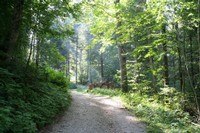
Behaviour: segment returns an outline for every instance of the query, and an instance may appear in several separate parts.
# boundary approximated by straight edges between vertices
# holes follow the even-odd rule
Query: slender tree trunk
[[[200,71],[200,23],[198,20],[197,34],[197,41],[199,48],[199,73]],[[198,0],[197,6],[198,5],[197,9],[198,11],[197,10],[198,16],[199,19],[200,17],[200,0]]]
[[[36,65],[38,68],[39,64],[40,52],[40,48],[41,40],[38,40],[38,42],[36,48]]]
[[[34,34],[33,33],[30,44],[30,49],[27,61],[25,70],[26,72],[30,63],[30,61],[32,54],[33,49],[33,45],[35,42]]]
[[[128,92],[128,86],[127,75],[126,60],[125,50],[124,46],[120,45],[118,45],[118,51],[120,66],[120,70],[121,84],[120,82],[123,93],[124,92]]]
[[[75,73],[75,82],[77,85],[78,75],[78,42],[79,44],[78,40],[78,36],[77,34],[76,43],[76,60],[75,58],[76,63],[74,64],[76,64]]]
[[[89,55],[88,66],[89,72],[88,70],[89,74],[89,83],[92,83],[92,74],[91,61],[91,49],[90,47],[88,54]]]
[[[178,63],[179,75],[180,87],[182,92],[184,92],[183,85],[184,84],[183,81],[183,73],[182,66],[181,53],[180,47],[178,45],[177,49],[178,53]]]
[[[83,84],[83,74],[82,61],[82,51],[84,50],[80,49],[80,56],[79,60],[80,74],[80,83]]]
[[[67,48],[67,56],[66,61],[67,67],[66,72],[66,76],[69,76],[70,74],[70,55],[69,50],[70,46]],[[68,44],[70,45],[70,43]]]
[[[199,73],[200,71],[200,23],[198,20],[197,34],[197,40],[199,48]],[[198,12],[198,18],[200,18],[200,0],[198,0],[198,4],[196,5],[198,5],[197,10],[198,8],[197,14]],[[198,110],[197,111],[199,116],[198,120],[200,123],[200,113],[199,102],[198,104]],[[198,100],[198,99],[197,98],[197,100]]]
[[[118,39],[119,36],[120,38],[120,34],[117,34],[116,37],[116,43],[118,47],[119,62],[120,64],[120,70],[121,84],[120,82],[121,86],[123,92],[128,92],[128,82],[127,75],[126,60],[126,55],[125,46],[121,44],[120,43]],[[117,26],[117,31],[121,25],[122,25],[120,20],[119,17],[118,13],[116,13],[116,17],[118,21]],[[115,3],[116,5],[120,3],[120,0],[116,0]]]
[[[194,81],[194,68],[193,61],[194,63],[193,58],[193,44],[192,37],[193,36],[189,35],[190,47],[190,62],[191,66],[190,64],[191,68],[191,75],[192,85],[195,86]]]
[[[173,87],[176,88],[176,62],[175,64],[176,60],[175,56],[174,55],[172,60],[173,62]]]
[[[100,80],[104,81],[104,63],[103,58],[103,54],[102,52],[100,56],[101,68],[101,77],[102,79]]]
[[[89,61],[90,55],[89,54],[89,50],[87,50],[87,58],[88,56],[87,63],[87,73],[86,78],[87,76],[87,82],[89,82]]]
[[[189,71],[188,64],[187,66],[187,61],[185,56],[184,54],[185,65],[188,77],[188,80],[191,86],[193,92],[194,100],[196,107],[198,115],[200,115],[199,112],[200,114],[200,108],[198,100],[197,89],[196,90],[197,85],[196,87],[194,86],[193,86],[191,77]]]
[[[32,59],[33,63],[34,62],[36,58],[35,57],[36,52],[35,54],[36,48],[36,43],[37,43],[35,38],[35,43],[34,41],[33,46]]]
[[[178,23],[176,23],[175,27],[176,31],[176,35],[177,45],[178,59],[178,64],[179,74],[180,88],[183,93],[184,91],[184,87],[183,89],[184,85],[182,84],[184,84],[183,80],[183,76],[182,63],[181,52],[180,39],[178,25]]]
[[[163,77],[164,75],[164,86],[168,86],[169,84],[169,77],[168,68],[168,64],[167,49],[167,44],[165,41],[163,44],[163,50],[164,54],[163,61],[164,65],[163,63],[164,72]],[[162,31],[163,34],[167,34],[166,33],[166,26],[167,25],[163,24]],[[165,36],[167,35],[163,35]]]

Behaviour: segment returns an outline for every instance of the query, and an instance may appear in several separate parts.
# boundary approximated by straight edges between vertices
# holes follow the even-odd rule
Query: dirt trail
[[[80,94],[76,92],[72,92],[72,97],[73,99],[72,104],[62,117],[58,122],[52,125],[51,125],[39,133],[144,133],[146,132],[145,125],[140,122],[137,118],[131,115],[127,110],[123,108],[121,103],[120,100],[116,99],[112,99],[108,97],[96,96],[91,95],[87,94]]]

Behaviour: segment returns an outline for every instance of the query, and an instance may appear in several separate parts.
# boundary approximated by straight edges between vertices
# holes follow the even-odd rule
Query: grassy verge
[[[94,90],[87,92],[89,93],[101,95],[112,96],[110,97],[116,96],[120,97],[123,101],[126,107],[127,108],[133,112],[136,116],[140,118],[146,123],[148,132],[151,133],[195,133],[200,132],[200,126],[196,125],[193,124],[188,113],[184,112],[180,109],[171,109],[165,105],[164,105],[157,100],[154,100],[155,98],[147,96],[141,96],[139,92],[125,94],[118,90],[98,89],[94,89]]]

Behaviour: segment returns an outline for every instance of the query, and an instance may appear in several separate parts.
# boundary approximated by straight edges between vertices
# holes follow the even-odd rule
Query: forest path
[[[132,114],[122,107],[122,105],[119,99],[112,99],[108,97],[102,96],[96,96],[88,94],[81,94],[75,91],[71,93],[72,97],[72,103],[70,107],[69,108],[59,120],[58,122],[52,125],[51,125],[42,131],[40,132],[43,133],[144,133],[146,132],[145,125],[143,124],[135,117]]]

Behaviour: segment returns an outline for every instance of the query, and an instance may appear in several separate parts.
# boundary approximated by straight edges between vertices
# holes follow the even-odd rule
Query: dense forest
[[[29,133],[36,132],[47,124],[51,122],[56,115],[70,105],[71,99],[69,93],[69,88],[76,88],[78,84],[85,85],[92,85],[91,89],[98,87],[114,88],[113,93],[122,93],[129,107],[136,106],[135,110],[139,116],[148,117],[147,123],[153,128],[152,132],[160,132],[153,129],[161,128],[175,132],[195,132],[199,131],[200,116],[200,0],[71,0],[0,0],[0,54],[0,133],[25,132]],[[161,125],[162,121],[166,121],[165,125]],[[163,119],[159,118],[163,115]]]

